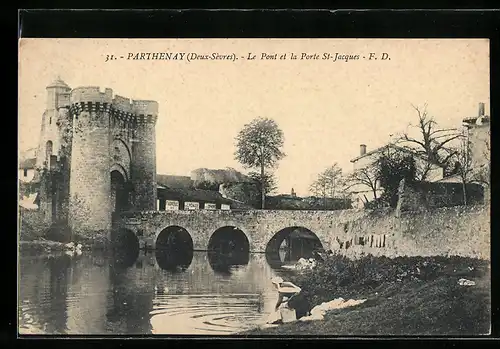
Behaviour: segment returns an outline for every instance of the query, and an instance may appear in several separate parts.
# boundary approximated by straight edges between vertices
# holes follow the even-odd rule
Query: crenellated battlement
[[[45,162],[48,168],[59,168],[61,177],[45,177],[40,180],[42,187],[39,206],[47,223],[56,222],[67,225],[73,233],[90,237],[107,238],[112,225],[112,213],[126,209],[139,210],[154,210],[157,201],[155,125],[158,113],[158,102],[149,100],[136,100],[113,94],[112,88],[101,88],[97,86],[82,86],[72,89],[58,77],[47,88],[47,99],[46,108],[42,118],[41,133],[37,163],[40,167]],[[61,159],[59,164],[55,159]]]
[[[107,88],[105,92],[101,92],[99,87],[93,86],[88,86],[86,87],[82,87],[74,88],[71,92],[71,96],[70,98],[71,104],[82,103],[87,103],[112,104],[112,90]]]
[[[156,123],[158,112],[158,102],[149,100],[134,100],[118,95],[113,96],[113,90],[106,87],[105,92],[101,92],[99,87],[93,86],[79,87],[72,90],[70,100],[71,108],[74,113],[78,114],[82,111],[103,111],[108,112],[121,119],[131,120],[134,119],[138,122]]]

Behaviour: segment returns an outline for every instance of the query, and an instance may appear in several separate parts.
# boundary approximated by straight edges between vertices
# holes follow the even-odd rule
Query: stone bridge
[[[236,211],[220,211],[198,210],[196,211],[160,211],[126,212],[115,215],[114,220],[114,234],[127,233],[133,233],[139,242],[140,247],[157,248],[160,241],[165,241],[165,237],[172,231],[183,231],[192,245],[194,250],[208,250],[210,242],[221,232],[226,231],[225,240],[234,238],[243,242],[250,252],[267,252],[271,248],[276,251],[284,239],[295,232],[300,231],[301,237],[319,242],[323,248],[334,250],[341,248],[350,232],[354,221],[365,215],[362,210],[327,211],[288,211],[262,210]]]

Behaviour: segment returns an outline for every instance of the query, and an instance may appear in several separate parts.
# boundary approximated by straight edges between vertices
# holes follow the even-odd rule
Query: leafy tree
[[[241,163],[245,168],[260,168],[260,181],[266,179],[266,169],[276,167],[279,160],[286,156],[282,150],[284,142],[284,137],[283,133],[274,120],[267,118],[257,118],[248,124],[246,124],[236,137],[236,146],[235,159]],[[262,208],[265,209],[265,185],[261,184],[261,194]]]
[[[380,198],[382,202],[388,203],[390,207],[395,207],[398,200],[398,190],[401,179],[404,179],[407,184],[411,185],[416,181],[417,171],[415,159],[412,155],[401,152],[397,152],[392,154],[385,153],[380,156],[377,161],[378,177],[380,181],[380,186],[385,189]]]
[[[261,177],[261,174],[257,172],[250,172],[248,175],[255,184],[258,189],[259,193],[260,193],[264,192],[266,196],[267,195],[271,194],[276,191],[277,187],[277,182],[275,177],[274,174],[269,172],[264,174],[264,177]]]
[[[461,137],[458,131],[453,128],[449,129],[439,128],[433,117],[428,115],[427,108],[427,104],[422,108],[417,106],[413,106],[417,113],[418,117],[418,123],[410,126],[418,131],[419,137],[413,137],[406,132],[398,136],[396,141],[407,147],[417,154],[425,157],[428,161],[423,164],[423,166],[417,169],[417,178],[422,181],[426,180],[433,164],[438,165],[446,169],[449,167],[452,159],[456,154],[456,150],[449,143]]]
[[[198,181],[194,183],[194,187],[197,189],[200,189],[213,191],[217,191],[219,190],[219,186],[218,183],[211,182],[206,180],[201,180],[203,181]]]
[[[228,198],[241,202],[254,208],[260,208],[261,204],[260,189],[259,191],[260,185],[254,182],[237,182],[233,183],[223,183],[224,191]]]

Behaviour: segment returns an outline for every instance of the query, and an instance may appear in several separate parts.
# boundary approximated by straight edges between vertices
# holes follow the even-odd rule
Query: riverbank
[[[28,241],[19,241],[19,252],[22,253],[32,252],[41,253],[49,253],[70,251],[77,250],[77,244],[73,243],[72,245],[56,241],[48,240],[41,238],[40,239]],[[85,249],[86,250],[90,249],[90,247],[81,245],[78,249],[79,250]]]
[[[73,246],[80,245],[81,250],[105,250],[109,248],[109,242],[105,238],[98,236],[92,238],[88,238],[80,236],[75,236],[74,239],[63,242],[43,237],[44,236],[36,236],[29,239],[21,239],[18,243],[20,252],[37,252],[41,253],[46,252],[46,253],[67,251],[73,247],[67,245],[73,242]]]
[[[347,308],[326,312],[324,320],[306,321],[299,321],[268,328],[257,328],[240,334],[245,335],[279,335],[331,335],[335,336],[352,335],[474,335],[487,334],[490,330],[490,284],[489,261],[460,257],[399,257],[394,259],[368,256],[357,260],[350,260],[344,257],[332,256],[312,270],[292,276],[290,280],[302,288],[301,296],[296,298],[295,304],[289,304],[298,311],[341,297],[345,299],[368,299],[362,304]],[[459,284],[460,279],[474,281],[474,285],[468,286]]]

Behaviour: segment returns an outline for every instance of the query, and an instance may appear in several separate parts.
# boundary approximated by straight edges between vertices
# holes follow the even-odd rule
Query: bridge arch
[[[270,260],[284,262],[297,260],[301,258],[309,258],[313,257],[313,252],[319,249],[323,249],[323,244],[319,236],[314,232],[312,230],[302,226],[291,226],[282,229],[272,235],[272,236],[267,243],[265,250],[267,259]]]
[[[215,230],[211,235],[208,242],[207,251],[215,251],[221,253],[250,253],[250,242],[247,236],[242,229],[232,225],[226,225]]]
[[[187,269],[191,264],[193,257],[194,247],[193,240],[189,232],[183,227],[175,225],[164,227],[156,237],[155,248],[155,255],[159,268],[172,272],[181,271]]]
[[[120,138],[115,137],[110,145],[111,163],[120,165],[125,171],[128,174],[130,170],[131,157],[131,153],[129,148],[127,144]]]
[[[110,173],[112,173],[114,171],[119,172],[122,176],[125,182],[126,182],[129,180],[128,171],[121,165],[117,163],[113,163],[110,168]]]

